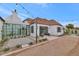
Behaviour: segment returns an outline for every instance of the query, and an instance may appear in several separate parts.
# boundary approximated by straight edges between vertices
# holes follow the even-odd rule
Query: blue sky
[[[0,16],[2,16],[4,18],[12,14],[11,11],[15,9],[16,9],[19,17],[23,20],[27,18],[31,18],[31,14],[34,18],[37,17],[46,18],[50,20],[50,19],[54,19],[63,25],[65,25],[69,23],[71,23],[75,25],[75,26],[79,26],[79,4],[77,3],[48,3],[50,4],[46,3],[41,4],[43,3],[34,3],[36,4],[32,3],[20,4],[22,5],[31,13],[27,13],[27,11],[26,11],[19,5],[18,4],[16,8],[16,4],[12,4],[12,3],[9,4],[5,3],[2,4],[0,4]]]

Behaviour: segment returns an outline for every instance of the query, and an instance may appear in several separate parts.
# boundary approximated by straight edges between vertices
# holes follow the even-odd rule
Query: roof
[[[12,10],[12,15],[11,15],[4,19],[6,19],[5,23],[6,22],[7,23],[18,24],[24,24],[18,16],[16,10],[14,10],[13,12]]]
[[[23,21],[23,22],[28,21],[28,22],[30,25],[34,23],[42,24],[47,25],[58,25],[63,26],[61,24],[54,20],[49,20],[42,18],[36,17],[38,18],[33,19],[29,18]]]
[[[24,20],[22,21],[24,22],[28,20],[34,20],[32,18],[28,18]]]
[[[4,23],[6,21],[0,16],[0,21],[1,19]]]

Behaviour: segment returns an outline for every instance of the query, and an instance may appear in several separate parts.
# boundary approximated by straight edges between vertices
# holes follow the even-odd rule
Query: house
[[[79,35],[79,27],[75,27],[74,29],[74,33],[77,35]]]
[[[5,21],[1,16],[0,18],[0,42],[2,39],[2,27]]]
[[[68,34],[73,35],[71,34],[78,35],[79,35],[79,27],[75,27],[71,29],[65,28],[65,33]]]
[[[38,18],[33,19],[29,18],[23,21],[26,25],[28,23],[30,25],[31,29],[30,35],[32,36],[36,36],[36,27],[37,29],[37,35],[39,36],[43,34],[46,35],[44,34],[49,33],[51,35],[60,36],[58,35],[63,35],[64,34],[63,27],[61,24],[54,20],[49,20],[37,17]]]
[[[3,19],[4,18],[0,17],[0,41],[3,39],[11,39],[22,38],[28,36],[34,36],[35,37],[36,36],[36,32],[39,37],[41,35],[46,35],[47,34],[59,36],[59,35],[63,35],[64,31],[63,33],[63,26],[56,21],[54,20],[49,20],[41,18],[38,18],[38,17],[34,19],[29,18],[23,21],[21,21],[21,20],[18,16],[16,10],[14,11],[12,11],[12,15],[9,16]],[[36,31],[36,27],[37,28],[37,32]],[[37,23],[37,26],[36,25]]]
[[[9,16],[3,19],[4,18],[0,17],[0,41],[3,39],[13,39],[25,37],[25,36],[30,35],[30,26],[28,24],[24,24],[18,16],[16,10],[14,11],[12,11],[12,15]]]

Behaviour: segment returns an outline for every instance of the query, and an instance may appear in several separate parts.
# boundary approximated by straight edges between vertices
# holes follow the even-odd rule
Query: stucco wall
[[[34,24],[30,25],[34,27],[34,32],[30,34],[30,35],[35,37],[36,35],[36,24]],[[39,25],[37,25],[37,34],[39,37]],[[31,30],[31,29],[30,28],[30,30]]]
[[[0,42],[2,39],[2,31],[3,21],[0,20]]]
[[[5,22],[7,23],[18,24],[24,24],[15,11],[14,11],[11,13],[13,14],[5,18]]]
[[[37,24],[37,35],[39,36],[40,31],[39,33],[40,29],[39,30],[40,26],[43,26],[48,27],[48,33],[50,33],[52,35],[57,35],[55,36],[62,35],[63,35],[64,31],[63,33],[63,27],[58,25],[49,26],[47,25]],[[31,33],[31,36],[36,36],[36,24],[32,24],[31,26],[34,26],[34,33]],[[61,32],[57,32],[57,27],[61,27]]]
[[[49,29],[49,33],[52,35],[63,35],[64,31],[63,33],[63,27],[58,25],[52,25],[54,26],[50,26]],[[57,32],[57,28],[60,27],[61,28],[61,32]]]
[[[25,20],[24,24],[28,25],[30,24],[26,21]]]

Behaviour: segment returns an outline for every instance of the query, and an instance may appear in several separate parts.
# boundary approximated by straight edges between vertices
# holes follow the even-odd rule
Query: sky
[[[27,18],[37,18],[35,17],[45,18],[49,20],[53,19],[57,21],[63,25],[72,24],[73,24],[78,27],[79,27],[79,3],[30,3],[22,4],[24,3],[21,4],[21,3],[16,6],[16,4],[14,3],[0,3],[0,16],[4,18],[5,18],[11,15],[12,13],[12,11],[16,9],[17,11],[18,16],[23,20]],[[24,10],[20,5],[20,4],[25,8]],[[26,8],[27,10],[27,11],[25,10]],[[27,12],[28,10],[30,12]]]

